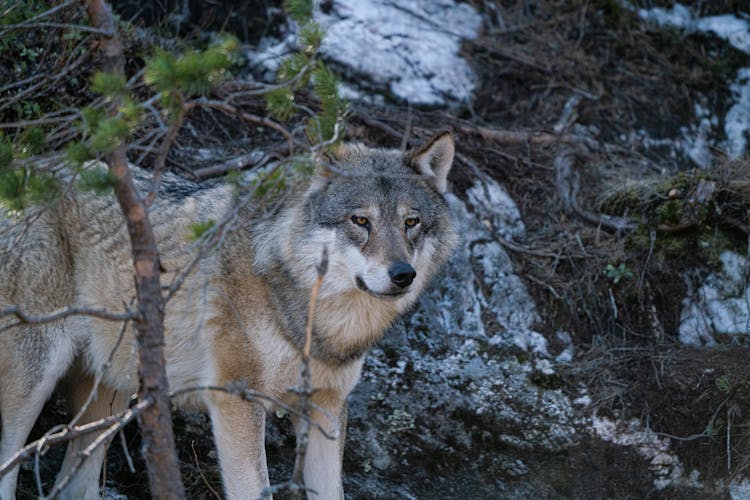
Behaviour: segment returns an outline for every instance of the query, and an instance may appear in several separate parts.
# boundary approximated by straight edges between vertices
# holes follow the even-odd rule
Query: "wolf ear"
[[[329,185],[331,179],[334,175],[333,171],[328,167],[331,163],[331,159],[325,156],[321,160],[316,162],[310,181],[310,185],[308,189],[309,193],[317,192],[322,190]]]
[[[444,194],[447,190],[447,176],[452,165],[455,149],[453,136],[450,131],[444,131],[439,133],[422,145],[414,148],[407,153],[407,161],[418,173],[426,177],[428,180],[439,193]]]

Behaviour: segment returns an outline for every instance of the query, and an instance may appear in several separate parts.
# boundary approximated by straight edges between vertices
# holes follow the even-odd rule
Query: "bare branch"
[[[567,144],[579,146],[585,146],[593,150],[599,150],[599,145],[596,140],[586,136],[570,134],[559,134],[542,131],[513,131],[492,129],[487,127],[478,126],[466,124],[460,124],[458,127],[462,132],[479,134],[483,139],[507,146],[532,144],[534,145]]]
[[[253,167],[259,167],[274,159],[280,159],[280,154],[273,152],[265,154],[256,150],[249,153],[231,159],[223,163],[214,166],[197,169],[191,173],[198,179],[205,179],[222,175],[230,171],[238,171],[250,166]]]
[[[185,104],[186,112],[195,107],[202,107],[221,110],[226,113],[235,115],[246,121],[275,130],[287,139],[290,155],[294,150],[295,140],[291,133],[287,129],[277,122],[268,118],[262,117],[240,110],[235,106],[223,101],[212,100],[208,100],[204,98],[200,98]]]
[[[240,88],[240,90],[224,94],[223,97],[230,102],[240,98],[264,95],[279,89],[288,88],[292,88],[317,64],[317,60],[314,58],[300,69],[294,77],[286,81],[275,84],[259,86],[236,80],[226,83],[220,87],[220,91],[232,86]]]
[[[111,436],[118,432],[134,418],[138,415],[130,409],[126,411],[122,418],[112,424],[91,443],[83,450],[78,454],[77,459],[66,476],[60,478],[47,498],[53,499],[57,498],[64,488],[75,475],[88,457],[99,447],[105,444]],[[141,411],[145,409],[149,405],[145,405]],[[145,403],[149,400],[144,400],[140,403]]]
[[[16,327],[22,324],[42,324],[52,322],[73,315],[80,315],[91,316],[110,321],[125,321],[139,318],[138,313],[128,309],[124,312],[120,313],[115,313],[102,309],[79,307],[71,307],[65,308],[40,316],[35,316],[26,313],[17,305],[2,309],[0,309],[0,317],[7,316],[15,316],[20,321],[0,327],[0,332]]]
[[[158,193],[167,155],[176,138],[179,131],[182,126],[186,111],[182,98],[178,93],[174,94],[179,100],[180,105],[176,116],[169,127],[166,135],[160,147],[156,160],[153,173],[152,186],[150,191],[145,198],[143,202],[145,207],[150,207]]]
[[[111,32],[97,28],[83,25],[78,25],[66,23],[48,22],[38,22],[34,23],[26,22],[19,24],[13,24],[5,25],[0,28],[0,33],[3,33],[15,30],[24,29],[47,28],[59,28],[75,30],[108,36],[111,36]]]
[[[59,431],[45,436],[27,445],[16,453],[4,463],[0,465],[0,477],[2,477],[23,460],[37,451],[59,443],[67,442],[77,437],[111,427],[115,423],[121,424],[120,428],[129,422],[152,404],[151,400],[144,400],[120,414],[108,417],[92,422],[78,426],[70,427],[66,427]]]

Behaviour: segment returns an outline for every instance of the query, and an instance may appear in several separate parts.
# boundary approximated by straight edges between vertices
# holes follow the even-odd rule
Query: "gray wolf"
[[[341,475],[347,397],[358,382],[365,355],[399,314],[408,309],[451,252],[457,240],[444,196],[454,153],[453,136],[446,131],[407,153],[347,143],[332,153],[331,163],[295,184],[290,194],[266,210],[237,209],[239,196],[230,186],[199,186],[165,173],[160,194],[149,211],[159,245],[164,284],[172,282],[196,255],[189,237],[196,223],[218,221],[236,209],[237,227],[203,258],[165,307],[165,327],[167,372],[171,389],[242,382],[249,388],[282,400],[290,399],[288,388],[298,384],[310,292],[324,246],[330,261],[317,299],[310,367],[315,404],[336,418],[334,423],[317,409],[311,416],[331,434],[340,427],[337,439],[329,440],[315,427],[311,431],[303,477],[313,499],[344,498]],[[112,196],[68,192],[52,207],[42,211],[28,224],[0,217],[0,309],[17,304],[28,314],[41,315],[67,306],[96,307],[118,312],[134,295],[130,246],[122,215]],[[15,326],[0,333],[0,415],[2,419],[1,464],[23,445],[44,404],[61,379],[68,380],[69,400],[74,410],[83,404],[97,375],[103,376],[96,399],[86,410],[82,422],[91,421],[125,409],[138,384],[134,332],[129,328],[119,348],[113,351],[123,325],[88,316],[70,316],[52,323]],[[201,406],[210,416],[227,498],[257,498],[269,483],[264,450],[265,415],[273,405],[249,401],[216,391],[202,391],[176,404]],[[101,447],[86,462],[61,496],[68,498],[97,498],[98,480],[104,451]],[[64,476],[79,452],[94,438],[70,442],[59,478]],[[13,500],[18,467],[0,480],[1,500]],[[134,174],[147,190],[151,183],[145,172],[134,167]],[[100,371],[111,351],[115,353],[108,371]],[[0,329],[16,320],[0,317]]]

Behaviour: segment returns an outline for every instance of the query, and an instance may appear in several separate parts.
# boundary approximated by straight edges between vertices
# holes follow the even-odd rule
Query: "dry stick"
[[[196,469],[200,475],[201,479],[205,485],[214,496],[216,499],[221,500],[222,499],[221,495],[214,489],[208,481],[203,472],[198,459],[197,453],[195,449],[195,443],[194,439],[191,443],[191,449],[193,453],[193,458],[195,463]]]
[[[578,205],[577,196],[580,186],[580,179],[578,173],[573,170],[571,157],[572,153],[569,151],[564,151],[555,158],[554,163],[558,195],[566,212],[574,213],[584,220],[588,222],[616,232],[631,230],[635,228],[635,224],[627,218],[593,213],[582,208]]]
[[[485,127],[465,124],[460,124],[458,127],[462,132],[479,134],[483,139],[495,142],[502,145],[524,145],[528,144],[539,145],[543,145],[565,143],[578,146],[583,145],[595,150],[599,150],[599,144],[595,140],[585,136],[570,134],[558,134],[542,131],[516,131],[498,130]]]
[[[204,98],[200,98],[185,104],[185,112],[191,111],[194,107],[204,107],[213,109],[217,109],[229,114],[233,114],[248,122],[270,128],[277,131],[286,138],[288,143],[289,153],[293,154],[295,141],[291,133],[284,127],[278,123],[270,119],[239,110],[237,107],[226,102],[214,100],[208,100]]]
[[[225,162],[215,166],[198,169],[191,173],[198,179],[205,179],[222,175],[230,171],[238,171],[250,166],[254,168],[260,167],[273,159],[282,159],[277,153],[273,152],[266,154],[261,153],[257,150],[231,159]]]
[[[8,122],[0,123],[0,129],[13,128],[21,128],[26,127],[58,123],[71,122],[80,116],[77,112],[66,116],[44,118],[14,122]]]
[[[179,109],[175,118],[168,128],[168,131],[160,147],[155,163],[152,180],[152,186],[150,191],[144,199],[144,204],[146,208],[150,207],[158,193],[165,164],[167,155],[176,138],[178,133],[182,126],[186,112],[184,101],[179,93],[175,93],[180,103]]]
[[[304,414],[300,409],[285,403],[281,400],[266,394],[248,389],[243,383],[232,382],[223,386],[206,385],[202,386],[192,386],[179,389],[170,394],[170,398],[176,398],[190,393],[208,391],[215,391],[237,396],[248,402],[256,402],[259,400],[264,400],[272,403],[280,408],[297,417],[306,418]],[[307,417],[313,427],[317,429],[328,439],[337,439],[339,435],[338,431],[330,433],[321,425],[311,418]],[[318,411],[324,416],[333,424],[337,422],[336,418],[325,409],[310,401],[310,407]]]
[[[61,28],[87,32],[108,36],[111,35],[111,32],[104,30],[83,25],[76,25],[67,23],[47,22],[38,22],[36,23],[23,23],[19,24],[5,25],[0,28],[0,34],[14,30],[23,29],[46,28]]]
[[[107,360],[103,365],[95,380],[94,384],[88,395],[86,400],[71,421],[66,426],[56,426],[46,432],[39,441],[36,450],[34,465],[34,471],[37,488],[40,498],[44,496],[40,472],[40,457],[43,453],[43,450],[46,446],[45,438],[52,433],[57,432],[60,427],[69,429],[75,426],[93,401],[97,394],[102,379],[104,375],[108,370],[113,358],[121,343],[130,320],[125,320],[115,345],[111,350]]]
[[[96,376],[94,384],[86,400],[72,420],[68,424],[68,426],[75,426],[93,401],[97,394],[101,381],[111,366],[114,356],[121,344],[128,327],[129,322],[126,320],[124,322],[114,346],[111,350],[107,359]]]
[[[131,242],[138,306],[140,317],[136,323],[139,352],[139,375],[140,387],[138,396],[140,401],[154,401],[138,416],[142,437],[142,450],[146,463],[152,497],[158,499],[185,499],[176,451],[170,411],[164,353],[164,304],[161,292],[159,265],[159,255],[153,230],[144,205],[135,186],[127,163],[126,152],[127,147],[124,140],[107,158],[110,171],[117,180],[114,187],[116,197],[125,217]],[[86,0],[86,10],[92,25],[111,34],[99,40],[103,70],[123,76],[125,64],[122,45],[112,13],[103,0]],[[115,100],[109,113],[116,114],[119,101]]]
[[[64,442],[67,442],[79,436],[87,434],[111,427],[114,423],[121,422],[125,420],[130,421],[152,404],[151,401],[141,401],[133,407],[118,415],[107,417],[93,422],[70,428],[65,428],[53,434],[48,435],[27,445],[17,452],[4,463],[0,465],[0,478],[9,472],[13,467],[32,454],[40,447],[40,442],[44,440],[44,448]]]
[[[99,447],[108,441],[111,436],[118,432],[142,411],[150,406],[150,400],[143,400],[135,407],[126,411],[122,418],[113,423],[83,450],[79,453],[76,461],[68,474],[60,479],[47,497],[53,499],[57,498],[70,481],[78,471],[88,457]],[[137,412],[133,410],[140,407],[142,409]]]
[[[110,321],[125,321],[138,318],[138,313],[128,310],[122,313],[115,313],[102,309],[79,307],[70,307],[61,309],[42,316],[35,316],[25,313],[17,304],[8,308],[0,309],[0,317],[7,316],[15,316],[19,321],[4,326],[0,328],[0,333],[23,324],[42,324],[52,322],[73,315],[82,315],[95,317]]]
[[[404,128],[404,132],[399,149],[403,154],[407,150],[409,143],[409,137],[411,133],[412,120],[413,116],[411,104],[409,103],[408,107],[406,123]]]
[[[298,433],[295,465],[293,469],[291,495],[293,499],[302,499],[301,492],[305,490],[303,474],[310,429],[310,400],[313,392],[310,369],[310,353],[312,345],[312,335],[314,323],[315,306],[322,282],[328,266],[328,257],[327,246],[322,251],[321,261],[317,267],[317,277],[311,291],[306,329],[305,342],[303,351],[301,375],[302,381],[302,387],[298,391],[300,408],[305,418],[300,421],[301,432]]]
[[[317,64],[317,60],[314,58],[301,68],[299,72],[291,79],[275,84],[258,87],[254,86],[248,89],[224,94],[222,97],[228,101],[233,101],[239,98],[263,95],[270,93],[276,90],[287,88],[294,88],[296,84],[306,76],[308,71]],[[245,82],[235,80],[227,83],[222,87],[229,87],[233,85],[240,87],[247,86]],[[219,91],[224,90],[220,86]]]

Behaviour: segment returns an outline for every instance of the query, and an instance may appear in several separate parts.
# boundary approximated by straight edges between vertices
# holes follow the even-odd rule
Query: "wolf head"
[[[453,136],[448,132],[442,132],[423,145],[405,153],[397,150],[375,149],[359,144],[343,145],[333,153],[332,165],[319,167],[304,197],[304,218],[308,219],[307,227],[298,233],[299,243],[296,249],[306,252],[317,246],[313,254],[318,260],[322,246],[328,247],[329,267],[321,292],[321,297],[355,290],[382,300],[397,302],[405,307],[412,303],[431,276],[447,258],[455,244],[456,237],[443,196],[447,189],[447,177],[453,161],[454,149]],[[295,260],[300,264],[309,266],[308,259],[297,253]]]

